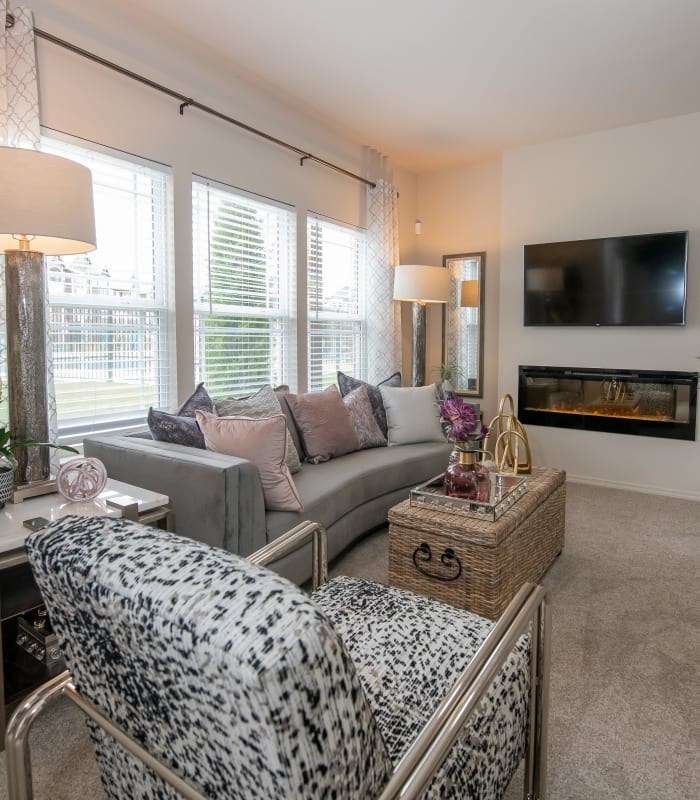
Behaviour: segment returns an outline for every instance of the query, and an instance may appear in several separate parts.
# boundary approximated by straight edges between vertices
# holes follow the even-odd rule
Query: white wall
[[[298,276],[300,288],[305,286],[307,209],[355,225],[365,225],[365,185],[307,161],[301,168],[298,156],[193,108],[179,115],[179,102],[44,40],[38,39],[41,121],[44,126],[172,166],[174,176],[177,363],[177,395],[182,400],[193,388],[192,284],[191,271],[191,174],[195,173],[294,205],[298,212]],[[291,105],[245,75],[234,74],[202,53],[188,54],[191,43],[180,41],[167,31],[150,25],[148,17],[109,16],[98,4],[77,4],[72,0],[37,0],[32,3],[36,27],[67,40],[209,106],[349,170],[372,178],[381,177],[386,166],[369,150],[308,110]],[[399,188],[401,200],[401,235],[409,251],[412,246],[415,199],[415,176],[395,169],[390,177]],[[298,330],[299,364],[304,365],[305,341],[305,309],[300,301]],[[306,389],[304,371],[300,369],[299,391]]]
[[[417,177],[417,215],[422,221],[422,234],[416,237],[416,253],[419,263],[442,265],[442,255],[471,252],[486,252],[484,335],[484,375],[483,398],[474,401],[481,404],[484,417],[487,423],[498,409],[498,343],[500,240],[500,217],[501,159],[492,159],[474,165],[422,174]],[[437,306],[430,309],[432,325],[426,360],[428,369],[441,363],[441,311]]]
[[[700,113],[512,150],[504,154],[502,176],[499,393],[510,392],[516,399],[518,364],[696,371],[700,352]],[[522,322],[523,292],[523,245],[529,243],[664,231],[689,230],[689,271],[686,327],[644,328],[524,328]],[[571,478],[700,499],[700,444],[653,438],[528,426],[535,462],[565,467]]]

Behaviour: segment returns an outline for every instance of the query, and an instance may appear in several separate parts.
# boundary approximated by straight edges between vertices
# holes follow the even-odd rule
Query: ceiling
[[[98,0],[94,9],[130,17],[141,31],[150,29],[185,46],[193,57],[225,59],[232,71],[262,84],[390,157],[394,163],[415,172],[445,168],[482,159],[511,147],[700,111],[700,2],[696,0],[404,0],[252,0]]]

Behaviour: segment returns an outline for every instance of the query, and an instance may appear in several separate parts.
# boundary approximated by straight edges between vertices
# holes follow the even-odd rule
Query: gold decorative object
[[[486,441],[493,441],[494,458],[500,473],[529,474],[532,470],[531,452],[525,429],[515,415],[513,397],[509,394],[505,394],[501,399],[498,412],[489,425],[489,432]],[[509,404],[510,410],[506,410]]]

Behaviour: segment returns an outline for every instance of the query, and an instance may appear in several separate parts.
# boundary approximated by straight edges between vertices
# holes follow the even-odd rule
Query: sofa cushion
[[[351,421],[359,442],[359,449],[364,449],[387,445],[387,440],[380,428],[373,411],[366,385],[361,385],[343,397],[343,402],[346,406],[350,415]]]
[[[355,389],[362,385],[366,386],[375,417],[383,434],[387,436],[387,421],[380,389],[381,386],[386,386],[401,387],[401,373],[397,372],[387,378],[376,385],[371,384],[356,378],[347,375],[340,371],[336,374],[341,395],[345,396]]]
[[[283,413],[279,398],[269,384],[265,384],[257,392],[245,398],[230,397],[217,399],[213,402],[217,413],[221,417],[238,417],[259,418],[268,417]],[[295,473],[300,469],[300,459],[291,435],[287,430],[287,449],[286,462],[290,472]]]
[[[388,442],[389,446],[428,441],[445,441],[445,437],[440,421],[440,412],[435,384],[420,387],[408,387],[402,388],[380,387],[388,422]]]
[[[270,513],[266,515],[269,541],[305,519],[317,521],[327,528],[334,526],[346,516],[361,509],[367,509],[367,515],[360,513],[355,519],[351,541],[360,533],[386,521],[386,513],[391,505],[407,498],[410,489],[445,471],[452,448],[444,439],[442,443],[427,442],[401,447],[387,447],[356,451],[329,461],[320,468],[305,463],[294,478],[297,489],[304,505],[304,515],[287,513]],[[329,554],[332,558],[344,544],[329,536]],[[392,497],[390,505],[379,500],[387,497]]]
[[[217,417],[207,412],[197,411],[197,419],[204,435],[207,449],[251,460],[259,469],[266,508],[270,510],[287,511],[302,511],[303,507],[285,460],[287,444],[287,430],[285,418],[281,412],[274,416],[260,419],[241,417]]]
[[[352,425],[350,415],[339,393],[337,387],[333,385],[322,391],[302,394],[287,394],[286,399],[298,428],[307,461],[312,464],[317,464],[359,449],[359,441]]]

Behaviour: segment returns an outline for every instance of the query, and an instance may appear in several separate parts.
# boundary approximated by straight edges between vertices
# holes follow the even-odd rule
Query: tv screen
[[[525,326],[548,325],[640,326],[685,325],[688,231],[637,235],[529,245],[524,245],[524,322]]]

